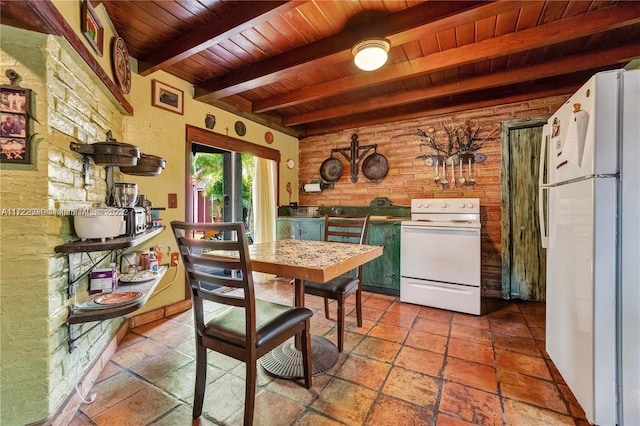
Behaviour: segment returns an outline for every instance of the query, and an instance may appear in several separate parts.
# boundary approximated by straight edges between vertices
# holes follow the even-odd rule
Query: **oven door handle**
[[[434,234],[466,233],[479,234],[481,229],[477,228],[470,228],[462,227],[464,228],[448,227],[435,227],[415,225],[407,225],[402,227],[402,233],[425,234],[429,233]]]

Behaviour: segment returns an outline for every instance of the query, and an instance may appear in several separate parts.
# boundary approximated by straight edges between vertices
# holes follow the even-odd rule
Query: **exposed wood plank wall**
[[[358,134],[360,145],[377,144],[377,152],[384,155],[389,163],[389,173],[382,181],[370,182],[360,172],[358,182],[352,183],[350,179],[350,166],[345,158],[337,153],[343,164],[343,174],[333,188],[318,194],[299,193],[299,205],[366,206],[376,197],[386,196],[397,205],[409,205],[412,198],[449,198],[458,197],[479,198],[481,205],[482,239],[482,275],[483,295],[491,297],[501,297],[501,161],[500,122],[522,118],[551,115],[569,96],[557,96],[544,99],[472,110],[454,114],[430,116],[307,138],[300,141],[299,180],[301,184],[320,179],[320,164],[331,155],[331,149],[349,147],[352,133]],[[416,132],[431,127],[436,128],[436,137],[439,142],[447,140],[442,123],[448,126],[463,124],[467,120],[481,127],[480,138],[487,138],[479,152],[487,155],[487,160],[476,167],[473,175],[477,182],[474,188],[449,187],[444,189],[433,181],[435,169],[425,165],[424,161],[416,158],[422,154],[432,154],[428,148],[419,146],[423,142]],[[448,179],[451,180],[448,167]]]

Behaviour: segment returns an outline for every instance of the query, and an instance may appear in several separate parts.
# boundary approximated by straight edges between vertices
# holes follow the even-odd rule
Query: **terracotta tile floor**
[[[583,412],[544,351],[544,303],[486,300],[480,317],[401,303],[397,297],[364,293],[364,327],[357,328],[353,306],[349,305],[345,349],[333,369],[314,377],[312,390],[306,390],[300,382],[272,378],[260,368],[256,402],[255,425],[542,425],[587,425]],[[192,312],[187,312],[131,330],[89,393],[98,393],[95,401],[79,409],[71,425],[190,425],[194,381],[194,354]],[[244,364],[210,351],[207,389],[201,425],[241,425],[244,395]],[[311,330],[336,342],[335,322],[324,317],[321,298],[306,296],[307,306],[314,310]],[[292,288],[287,281],[276,280],[256,285],[260,298],[287,303],[292,299]]]

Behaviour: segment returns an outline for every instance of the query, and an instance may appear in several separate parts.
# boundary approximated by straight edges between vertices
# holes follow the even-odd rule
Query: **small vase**
[[[209,129],[213,129],[216,123],[216,120],[215,115],[211,114],[206,114],[205,123],[206,128]]]

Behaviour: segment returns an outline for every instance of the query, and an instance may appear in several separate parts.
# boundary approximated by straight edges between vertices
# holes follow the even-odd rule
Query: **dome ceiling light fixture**
[[[388,39],[382,38],[367,38],[355,44],[352,49],[352,53],[354,57],[354,64],[360,69],[366,71],[372,71],[378,69],[384,65],[388,58],[388,54],[390,47],[390,43]]]

